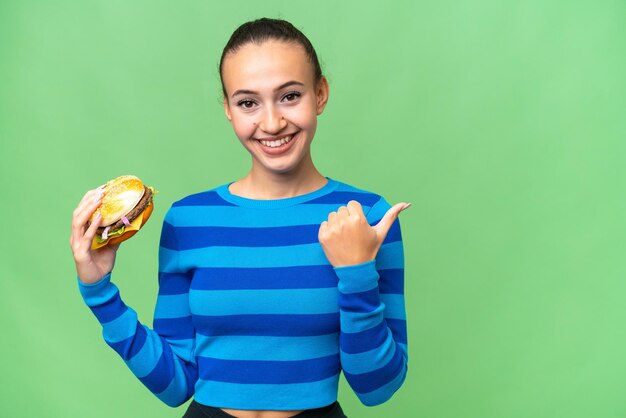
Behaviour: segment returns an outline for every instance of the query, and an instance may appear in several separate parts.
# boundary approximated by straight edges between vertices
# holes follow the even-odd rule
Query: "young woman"
[[[194,397],[184,417],[298,418],[346,417],[336,400],[339,375],[341,371],[363,404],[376,405],[386,401],[403,383],[407,369],[407,341],[403,290],[404,270],[403,249],[398,214],[409,205],[400,203],[391,207],[381,196],[321,175],[311,159],[310,146],[316,131],[317,117],[323,112],[329,96],[329,88],[311,43],[301,32],[284,20],[261,19],[240,25],[224,49],[220,63],[225,113],[240,141],[252,156],[252,168],[243,178],[176,201],[165,215],[159,249],[159,291],[152,330],[138,322],[136,313],[124,303],[110,277],[118,246],[108,246],[92,252],[90,245],[101,219],[87,225],[102,196],[101,188],[88,191],[74,212],[71,241],[81,295],[102,325],[104,338],[148,389],[168,405],[177,406]]]

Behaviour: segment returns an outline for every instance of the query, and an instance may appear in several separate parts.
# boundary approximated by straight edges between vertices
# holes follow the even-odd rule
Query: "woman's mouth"
[[[285,153],[290,149],[297,138],[300,131],[290,135],[287,135],[275,140],[257,140],[261,146],[264,152],[270,155],[277,155]]]

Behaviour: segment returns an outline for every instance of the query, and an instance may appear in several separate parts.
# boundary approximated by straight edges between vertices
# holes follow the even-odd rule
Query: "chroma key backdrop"
[[[410,369],[405,383],[387,403],[374,407],[363,406],[342,378],[338,398],[350,418],[411,417],[440,418],[605,418],[626,416],[626,3],[606,0],[450,1],[191,1],[3,0],[0,4],[0,214],[3,221],[0,243],[1,417],[181,417],[187,405],[174,409],[160,402],[135,377],[102,338],[100,326],[80,297],[69,241],[72,212],[86,191],[120,175],[133,174],[158,190],[153,217],[137,235],[122,245],[116,262],[114,282],[144,324],[151,327],[157,291],[158,243],[163,216],[174,200],[244,177],[251,160],[223,114],[217,68],[221,51],[233,30],[247,20],[265,16],[286,18],[306,34],[316,48],[330,84],[330,102],[320,118],[311,154],[322,174],[383,195],[391,203],[406,201],[414,205],[400,215],[405,253],[405,285]]]

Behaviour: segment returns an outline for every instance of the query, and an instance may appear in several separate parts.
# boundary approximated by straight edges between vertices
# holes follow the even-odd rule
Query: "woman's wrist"
[[[97,279],[93,280],[83,280],[77,273],[77,279],[80,286],[87,287],[95,287],[100,285],[110,280],[111,272],[110,272],[106,274]]]

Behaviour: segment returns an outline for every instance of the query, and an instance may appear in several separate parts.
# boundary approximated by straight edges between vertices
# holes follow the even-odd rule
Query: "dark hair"
[[[226,91],[224,85],[222,72],[224,59],[229,53],[233,53],[243,46],[249,43],[261,44],[269,40],[276,40],[294,43],[302,46],[313,67],[314,79],[316,83],[320,81],[322,73],[316,52],[308,38],[299,30],[289,22],[281,19],[261,18],[256,20],[247,22],[238,27],[233,33],[223,50],[219,65],[220,79],[224,96],[227,97]]]

